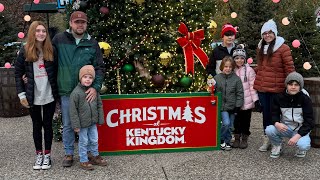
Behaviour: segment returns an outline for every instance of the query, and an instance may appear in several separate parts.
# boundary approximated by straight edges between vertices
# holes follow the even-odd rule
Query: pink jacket
[[[247,64],[245,64],[245,65],[239,68],[235,68],[235,72],[240,78],[243,84],[244,94],[244,103],[241,109],[244,110],[246,110],[251,109],[255,107],[254,102],[258,100],[258,96],[257,92],[253,87],[256,75],[255,71]],[[245,76],[247,80],[245,82]]]

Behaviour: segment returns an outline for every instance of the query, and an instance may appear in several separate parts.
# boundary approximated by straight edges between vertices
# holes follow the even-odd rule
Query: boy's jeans
[[[97,156],[99,155],[98,150],[98,134],[96,124],[94,124],[89,127],[85,128],[80,128],[79,137],[79,150],[80,162],[88,162],[88,157],[87,153],[89,149],[90,151],[93,156]]]
[[[265,131],[267,136],[268,136],[273,146],[274,145],[280,145],[282,142],[282,138],[285,137],[291,138],[292,137],[296,134],[297,134],[297,131],[293,131],[292,129],[288,127],[288,129],[286,132],[282,132],[278,131],[274,125],[268,125]],[[307,135],[303,136],[298,140],[296,144],[300,151],[306,151],[310,149],[310,145],[311,141],[309,134],[309,132]]]
[[[220,135],[221,139],[219,139],[223,142],[224,141],[226,143],[230,143],[232,136],[231,137],[231,132],[230,128],[233,126],[230,124],[234,122],[235,115],[232,113],[230,113],[226,111],[222,111],[221,114],[222,122],[221,126]]]
[[[61,108],[63,127],[63,138],[62,136],[65,152],[66,155],[73,155],[74,153],[74,146],[75,136],[74,131],[71,126],[71,122],[69,112],[69,103],[70,99],[69,96],[61,96]]]

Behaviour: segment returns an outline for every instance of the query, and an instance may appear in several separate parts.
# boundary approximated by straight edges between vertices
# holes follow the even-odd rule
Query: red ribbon
[[[179,28],[178,27],[178,32],[186,36],[177,38],[177,41],[179,45],[183,48],[186,68],[185,69],[187,75],[190,71],[194,74],[194,54],[200,61],[200,62],[205,69],[209,61],[209,59],[207,55],[200,47],[201,42],[204,38],[204,30],[202,29],[192,32],[188,32],[188,28],[185,24],[181,22]]]

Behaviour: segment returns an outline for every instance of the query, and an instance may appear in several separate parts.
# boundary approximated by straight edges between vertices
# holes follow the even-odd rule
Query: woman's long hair
[[[39,52],[42,51],[43,53],[43,59],[47,61],[53,61],[53,47],[50,38],[48,30],[43,22],[39,21],[36,21],[32,22],[29,28],[27,36],[27,41],[25,47],[25,53],[26,61],[31,62],[36,62],[39,58]],[[35,36],[36,32],[36,28],[40,25],[41,25],[45,27],[46,31],[46,37],[42,45],[42,49],[38,49],[38,48],[36,45],[36,38]]]
[[[273,51],[276,40],[276,38],[272,41],[271,41],[267,50],[267,60],[269,64],[271,62],[271,58],[273,54]],[[266,42],[263,38],[262,40],[261,47],[259,50],[258,57],[258,63],[262,63],[264,54],[264,46],[268,44]]]

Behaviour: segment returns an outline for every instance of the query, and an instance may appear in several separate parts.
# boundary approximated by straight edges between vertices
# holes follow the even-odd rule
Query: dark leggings
[[[271,108],[273,99],[276,94],[277,93],[260,92],[258,92],[259,100],[261,104],[262,108],[263,120],[263,124],[264,132],[267,126],[272,125],[271,116]]]
[[[252,109],[248,109],[250,110],[240,110],[237,114],[235,118],[234,125],[235,131],[234,129],[234,134],[239,134],[248,135],[252,134],[250,132],[250,127],[251,119]]]
[[[45,150],[51,150],[53,135],[52,122],[55,109],[56,102],[54,100],[53,102],[43,105],[34,105],[34,106],[30,108],[30,114],[32,119],[33,125],[33,137],[36,150],[37,151],[42,151],[42,127],[44,130],[44,134]],[[43,114],[42,116],[42,112],[43,110]]]

